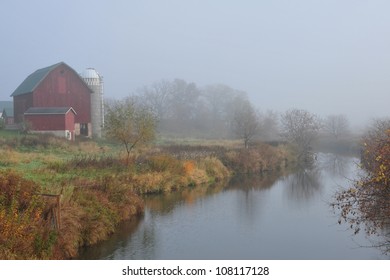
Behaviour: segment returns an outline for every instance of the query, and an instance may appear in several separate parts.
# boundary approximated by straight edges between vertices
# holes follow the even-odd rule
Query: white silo
[[[103,77],[93,68],[87,68],[80,74],[83,79],[93,92],[91,95],[91,117],[92,137],[100,138],[102,135],[102,130],[104,123],[104,114],[103,91]]]

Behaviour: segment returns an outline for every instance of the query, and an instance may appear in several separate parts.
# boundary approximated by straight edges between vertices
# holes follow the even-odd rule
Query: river
[[[319,154],[314,168],[292,173],[275,173],[264,176],[255,176],[235,177],[229,183],[191,188],[171,194],[146,197],[146,209],[143,217],[124,223],[110,239],[88,248],[78,257],[82,259],[229,259],[330,259],[334,260],[345,259],[386,259],[390,257],[382,255],[381,251],[372,247],[375,238],[366,236],[363,230],[356,236],[348,229],[348,225],[338,223],[338,216],[329,205],[337,190],[351,185],[353,179],[358,178],[357,158],[325,154]]]

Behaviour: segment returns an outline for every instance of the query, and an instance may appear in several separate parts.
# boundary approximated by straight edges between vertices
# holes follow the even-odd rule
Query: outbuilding
[[[31,130],[38,133],[49,133],[59,137],[64,137],[70,140],[75,140],[75,120],[76,114],[75,110],[71,107],[30,107],[24,114],[25,122],[29,125]]]

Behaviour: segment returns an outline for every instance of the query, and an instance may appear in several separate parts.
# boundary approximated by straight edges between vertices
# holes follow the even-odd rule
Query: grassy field
[[[128,164],[121,146],[102,141],[98,142],[84,139],[73,142],[45,135],[24,135],[10,131],[0,131],[0,190],[0,241],[11,239],[12,228],[20,230],[20,236],[12,242],[0,242],[0,259],[59,259],[76,257],[80,247],[91,245],[108,237],[120,222],[143,213],[143,194],[174,192],[184,188],[225,180],[235,173],[258,173],[284,167],[290,163],[293,156],[286,146],[275,147],[260,143],[249,150],[241,148],[240,143],[235,141],[204,141],[193,139],[159,139],[155,145],[140,148],[134,151]],[[56,211],[60,206],[61,225],[58,229]],[[52,197],[46,195],[60,195],[60,205],[56,204]]]

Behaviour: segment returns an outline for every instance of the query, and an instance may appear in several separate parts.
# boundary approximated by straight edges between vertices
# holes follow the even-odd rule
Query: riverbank
[[[359,168],[356,163],[358,159],[353,157],[319,153],[314,169],[289,169],[266,173],[262,175],[243,175],[233,176],[229,182],[223,182],[207,186],[186,188],[181,191],[168,193],[164,195],[151,195],[145,197],[145,212],[144,216],[118,226],[116,231],[108,240],[86,249],[76,258],[90,260],[151,260],[178,259],[182,260],[203,259],[231,260],[286,259],[324,260],[357,259],[389,259],[370,242],[376,239],[372,236],[367,239],[364,230],[353,236],[354,230],[345,224],[338,225],[338,212],[333,212],[329,203],[341,186],[346,187],[352,184]]]
[[[5,227],[24,229],[14,242],[1,242],[0,259],[60,259],[77,257],[79,248],[92,245],[109,237],[115,230],[117,225],[121,222],[143,214],[144,204],[141,195],[145,194],[173,192],[183,188],[208,184],[227,179],[234,173],[259,173],[276,169],[284,168],[292,162],[293,157],[286,146],[275,147],[265,144],[259,144],[249,150],[230,146],[210,146],[168,145],[140,150],[133,154],[128,165],[115,146],[87,141],[71,143],[50,137],[36,136],[16,141],[3,140],[1,147],[0,169],[1,173],[2,202],[0,212],[2,216],[0,239],[8,240],[11,231],[5,231]],[[29,193],[28,203],[13,191],[19,188],[18,193]],[[54,198],[60,198],[58,204]]]

